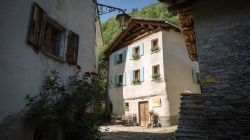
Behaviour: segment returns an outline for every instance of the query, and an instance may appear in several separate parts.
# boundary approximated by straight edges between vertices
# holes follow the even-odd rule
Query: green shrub
[[[58,72],[54,71],[51,72],[51,75],[47,76],[43,87],[43,91],[39,94],[32,97],[28,95],[26,96],[27,102],[26,107],[27,105],[28,112],[27,110],[26,120],[40,135],[48,133],[49,128],[53,127],[60,128],[66,140],[79,140],[86,139],[90,140],[99,139],[101,135],[99,129],[100,121],[98,121],[98,106],[100,101],[103,97],[105,90],[106,85],[105,81],[102,76],[100,76],[94,72],[87,72],[82,76],[79,66],[78,67],[79,69],[74,76],[69,77],[69,83],[67,87],[63,84]]]

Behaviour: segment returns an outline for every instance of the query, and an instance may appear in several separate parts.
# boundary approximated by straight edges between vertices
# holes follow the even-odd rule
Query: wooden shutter
[[[114,87],[116,87],[118,83],[118,75],[116,73],[114,76]]]
[[[130,70],[130,84],[133,84],[134,76],[134,71],[132,70]]]
[[[126,72],[124,72],[123,75],[123,86],[127,85],[126,84]]]
[[[46,12],[40,7],[35,3],[34,3],[32,11],[32,15],[30,23],[28,38],[28,43],[35,47],[37,49],[41,49],[43,44],[44,38],[45,29],[46,25]]]
[[[114,65],[118,64],[117,63],[118,54],[114,53],[113,58],[114,56],[113,61],[114,59]]]
[[[140,46],[140,56],[143,56],[144,54],[144,43],[141,43]]]
[[[134,59],[133,58],[133,48],[129,48],[129,52],[130,60]]]
[[[70,64],[76,65],[77,64],[78,52],[79,39],[79,35],[78,35],[75,33],[71,31],[69,31],[68,36],[67,50],[66,57],[66,61]]]
[[[122,61],[125,62],[126,62],[126,58],[127,52],[126,50],[123,50],[122,55]]]
[[[144,68],[143,66],[140,70],[140,81],[143,82],[144,80]]]

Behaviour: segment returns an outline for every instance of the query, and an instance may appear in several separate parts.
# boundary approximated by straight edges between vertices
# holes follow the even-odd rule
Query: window
[[[198,84],[200,84],[200,73],[194,70],[192,70],[193,83]]]
[[[114,53],[114,65],[122,63],[126,61],[127,50],[125,49],[120,53]]]
[[[129,54],[130,60],[137,60],[142,56],[144,55],[144,43],[142,43],[139,45],[134,47],[130,47],[129,50]]]
[[[75,33],[71,31],[68,31],[55,21],[49,17],[48,17],[46,13],[40,6],[35,3],[34,2],[29,32],[27,42],[34,47],[37,51],[41,50],[50,56],[57,59],[59,58],[61,60],[65,60],[65,50],[66,44],[65,46],[66,39],[68,40],[66,56],[66,61],[70,64],[77,64],[78,50],[79,36]],[[66,38],[67,34],[68,32],[68,38]]]
[[[136,47],[134,52],[136,52],[134,54],[140,55],[140,51],[139,47],[140,46]]]
[[[158,39],[155,39],[151,41],[151,52],[155,52],[159,50],[158,41]]]
[[[123,61],[123,54],[119,54],[118,57],[117,64],[124,62]]]
[[[136,60],[140,58],[140,47],[138,45],[136,48],[135,46],[133,53],[134,51],[133,55],[133,59]]]
[[[117,86],[122,86],[123,84],[123,75],[121,74],[122,75],[118,75],[118,81]]]
[[[159,79],[160,77],[160,66],[158,65],[156,65],[152,67],[152,79]]]
[[[120,75],[116,74],[114,76],[114,86],[117,87],[125,86],[126,84],[126,72],[122,73],[124,74],[118,74]]]
[[[129,103],[127,102],[125,102],[124,110],[127,111],[129,111]]]
[[[130,70],[130,84],[139,84],[144,81],[144,67],[139,68],[141,69],[135,70]]]
[[[134,84],[139,83],[140,83],[140,70],[136,70],[134,71],[134,75],[133,80],[134,78],[133,82]]]
[[[47,18],[46,21],[46,25],[45,29],[44,40],[42,50],[52,55],[57,57],[64,58],[64,54],[65,42],[66,38],[65,37],[66,30],[61,26],[51,19]]]

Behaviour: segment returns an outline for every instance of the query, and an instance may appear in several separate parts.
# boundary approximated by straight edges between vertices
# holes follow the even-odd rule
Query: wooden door
[[[147,101],[143,102],[139,102],[139,121],[141,126],[146,126],[149,122],[148,103]]]

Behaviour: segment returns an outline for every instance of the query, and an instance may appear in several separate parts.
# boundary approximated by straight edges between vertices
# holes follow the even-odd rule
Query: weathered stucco
[[[109,79],[113,81],[115,73],[120,74],[126,73],[126,85],[122,87],[116,87],[115,88],[113,84],[109,90],[109,94],[111,101],[113,105],[113,113],[118,114],[126,114],[131,113],[137,115],[137,122],[138,120],[138,102],[143,101],[148,101],[149,105],[149,111],[153,110],[159,114],[161,122],[161,124],[166,125],[177,124],[180,100],[180,95],[183,91],[188,90],[193,92],[200,93],[199,85],[193,84],[192,79],[192,69],[193,65],[187,53],[185,46],[184,41],[180,33],[171,30],[169,31],[161,31],[148,36],[138,41],[133,43],[122,49],[115,52],[119,54],[123,52],[123,50],[129,50],[129,48],[137,46],[144,42],[144,55],[138,60],[130,60],[129,55],[129,51],[127,51],[127,55],[125,64],[123,63],[114,66],[114,52],[109,58]],[[144,67],[144,81],[138,85],[134,85],[130,83],[130,77],[129,73],[131,69],[133,70],[140,69],[140,67]],[[152,66],[156,65],[159,64],[160,68],[161,80],[157,81],[152,81]],[[160,51],[155,53],[151,53],[151,40],[155,39],[158,38],[158,40]],[[154,98],[161,98],[161,107],[153,107],[152,100]],[[124,111],[123,106],[124,102],[129,102],[129,111]]]
[[[79,43],[78,64],[81,66],[83,71],[95,71],[96,58],[95,55],[95,22],[96,12],[95,5],[92,0],[76,0],[72,1],[68,0],[51,0],[47,1],[41,0],[32,0],[18,1],[0,0],[0,15],[1,19],[0,26],[1,31],[0,38],[0,59],[0,115],[0,123],[8,115],[19,112],[20,110],[24,109],[25,102],[24,98],[26,94],[38,94],[43,81],[50,72],[52,70],[57,70],[61,75],[64,80],[66,80],[76,70],[74,66],[71,66],[66,63],[62,63],[52,58],[46,56],[42,53],[36,53],[31,46],[26,43],[32,7],[32,3],[36,2],[46,11],[48,15],[68,30],[72,30],[80,36]]]
[[[198,67],[197,69],[198,63],[196,62],[192,62],[190,58],[186,49],[184,40],[182,34],[178,33],[171,30],[168,32],[163,32],[164,48],[164,63],[165,77],[167,93],[169,104],[169,108],[171,116],[175,117],[178,116],[179,112],[180,100],[180,94],[184,92],[200,93],[200,88],[199,84],[197,84],[193,83],[192,70],[192,69],[197,71],[198,72],[199,72]]]
[[[198,51],[198,56],[200,65],[201,79],[206,82],[209,76],[215,78],[215,82],[210,84],[205,82],[202,84],[202,91],[204,96],[205,126],[209,136],[208,139],[250,139],[250,126],[249,128],[250,120],[250,98],[249,94],[250,88],[250,27],[250,2],[246,0],[236,0],[238,1],[230,0],[225,1],[212,0],[208,1],[194,1],[193,5],[194,11],[194,21]]]

